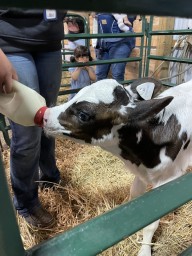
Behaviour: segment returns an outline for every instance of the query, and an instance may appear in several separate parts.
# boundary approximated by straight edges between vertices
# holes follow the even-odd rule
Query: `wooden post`
[[[173,36],[171,35],[164,35],[155,37],[156,39],[155,46],[156,44],[156,55],[163,56],[169,56],[171,53],[172,48],[173,44]],[[171,17],[160,17],[159,20],[159,25],[158,30],[173,30],[174,28],[174,26],[175,18]],[[157,71],[154,76],[157,78],[163,78],[168,77],[168,72],[169,62],[164,62],[161,66]],[[161,61],[156,61],[155,67],[155,71],[162,62],[163,61]]]

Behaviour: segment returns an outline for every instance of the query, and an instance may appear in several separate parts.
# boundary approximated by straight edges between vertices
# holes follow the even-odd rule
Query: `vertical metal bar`
[[[90,34],[89,24],[89,20],[88,20],[84,17],[82,16],[84,20],[84,28],[85,32],[83,33]],[[85,38],[86,44],[85,44],[89,50],[90,46],[90,38],[86,39]]]
[[[148,39],[148,23],[146,17],[144,19],[144,39],[143,50],[144,48],[143,53],[144,51],[143,56],[143,62],[142,73],[142,77],[145,77],[145,73],[146,63],[147,50],[145,49],[147,49]]]
[[[150,16],[150,21],[148,29],[147,27],[146,36],[148,37],[147,52],[146,57],[145,55],[146,61],[145,75],[146,77],[149,76],[149,63],[150,59],[148,57],[150,54],[151,49],[152,35],[149,33],[152,31],[153,25],[153,16]]]
[[[3,165],[1,155],[0,157],[0,208],[0,255],[3,256],[22,256],[26,255],[26,253],[23,247],[22,241],[20,235],[19,229],[17,223],[15,215],[8,188]]]
[[[142,75],[143,61],[143,56],[144,58],[143,54],[144,42],[145,36],[144,38],[145,33],[145,29],[146,21],[145,16],[140,17],[142,18],[142,30],[143,36],[139,37],[141,38],[140,51],[140,56],[142,59],[139,63],[139,77],[140,79]]]

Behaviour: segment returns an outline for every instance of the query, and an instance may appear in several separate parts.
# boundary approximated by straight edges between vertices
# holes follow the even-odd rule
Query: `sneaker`
[[[24,217],[27,223],[35,227],[40,228],[48,228],[52,227],[55,223],[55,221],[54,217],[41,206],[34,206],[36,207],[32,208],[27,216]]]

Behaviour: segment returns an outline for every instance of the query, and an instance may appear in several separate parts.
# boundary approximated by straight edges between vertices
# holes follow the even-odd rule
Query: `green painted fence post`
[[[22,256],[26,255],[26,253],[23,247],[15,215],[14,210],[9,193],[3,165],[1,156],[0,158],[0,256]]]

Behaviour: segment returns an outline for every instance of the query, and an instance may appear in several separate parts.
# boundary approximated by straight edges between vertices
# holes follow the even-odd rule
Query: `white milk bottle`
[[[45,99],[39,94],[37,92],[26,86],[17,81],[13,80],[13,88],[12,92],[7,94],[5,93],[0,93],[0,112],[16,123],[17,123],[24,126],[33,126],[37,125],[39,126],[43,126],[43,118],[45,110],[47,109]]]

